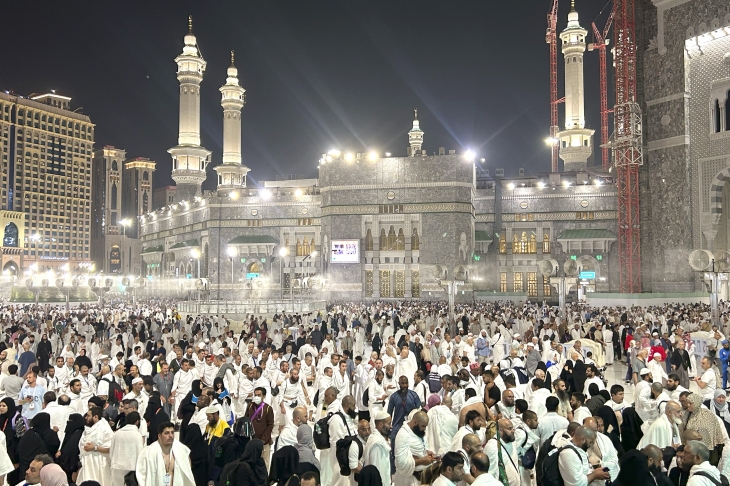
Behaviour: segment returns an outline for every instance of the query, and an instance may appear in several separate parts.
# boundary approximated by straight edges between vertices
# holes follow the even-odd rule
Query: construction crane
[[[607,59],[606,48],[609,42],[608,34],[612,24],[614,16],[613,8],[602,33],[598,29],[595,22],[591,23],[595,38],[595,42],[588,45],[588,51],[599,50],[600,99],[601,131],[602,165],[604,170],[608,170],[610,165],[609,148],[609,136],[608,119],[609,113],[613,111],[608,109],[607,83]]]
[[[557,137],[559,129],[558,106],[561,100],[558,100],[557,48],[557,24],[558,0],[553,0],[552,10],[547,15],[547,19],[546,42],[549,46],[550,56],[550,92],[551,116],[550,137],[547,142],[551,146],[552,154],[552,165],[551,169],[553,173],[558,172],[558,167],[559,141]]]
[[[614,124],[614,132],[611,143],[614,154],[614,165],[617,174],[618,192],[618,213],[620,293],[641,293],[640,221],[639,194],[639,167],[642,163],[642,132],[641,111],[636,99],[636,55],[635,0],[614,0],[615,91]]]

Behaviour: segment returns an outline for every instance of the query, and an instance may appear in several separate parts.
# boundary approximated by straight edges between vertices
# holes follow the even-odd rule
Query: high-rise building
[[[70,271],[81,271],[90,261],[91,219],[91,162],[94,139],[94,126],[88,116],[71,111],[71,98],[51,92],[26,98],[15,94],[0,93],[0,150],[2,169],[2,183],[0,187],[0,210],[22,212],[25,216],[23,223],[22,240],[17,242],[23,249],[23,268],[33,265],[39,271],[67,266]]]
[[[153,194],[153,205],[152,210],[160,209],[164,207],[173,203],[175,198],[176,190],[176,186],[167,186],[163,187],[154,189]]]
[[[141,157],[125,161],[127,151],[111,146],[107,146],[94,152],[92,163],[93,168],[92,219],[92,249],[91,256],[97,270],[107,273],[137,274],[139,270],[138,223],[138,216],[152,210],[152,174],[155,169],[155,162]]]

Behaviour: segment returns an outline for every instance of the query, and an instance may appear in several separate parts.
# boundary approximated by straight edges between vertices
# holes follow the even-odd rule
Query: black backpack
[[[429,389],[431,393],[438,393],[442,387],[441,382],[441,378],[439,374],[434,372],[430,372],[428,376],[428,381]]]
[[[335,415],[339,415],[347,427],[347,423],[345,415],[341,412],[337,412],[335,413],[330,413],[316,422],[313,433],[313,440],[317,449],[323,450],[331,448],[330,447],[329,420]]]
[[[119,405],[124,396],[124,391],[121,387],[116,381],[103,378],[101,381],[105,381],[109,384],[108,399],[108,403],[111,405]]]
[[[565,486],[559,469],[559,457],[561,452],[566,449],[570,449],[574,453],[582,460],[577,450],[569,444],[562,447],[554,449],[550,451],[542,464],[542,486]]]
[[[351,474],[351,470],[349,466],[349,448],[354,441],[358,446],[358,459],[362,458],[363,452],[363,444],[354,436],[347,436],[338,440],[336,444],[336,456],[341,476],[348,476]]]
[[[721,473],[720,477],[720,481],[718,481],[711,476],[707,473],[702,471],[698,472],[694,472],[693,476],[697,475],[708,479],[717,486],[728,486],[730,483],[727,478],[723,475]]]
[[[236,436],[249,438],[250,439],[254,437],[255,431],[252,423],[250,417],[240,417],[235,421],[233,428],[233,432]]]
[[[365,407],[366,406],[367,407],[369,403],[369,386],[364,392],[363,394],[362,401]]]

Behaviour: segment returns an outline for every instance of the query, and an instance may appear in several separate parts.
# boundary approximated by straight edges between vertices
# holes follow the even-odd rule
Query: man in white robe
[[[101,408],[93,407],[85,414],[86,426],[79,442],[81,468],[78,473],[77,482],[79,484],[86,480],[98,481],[103,486],[112,486],[109,455],[112,438],[114,434],[108,422],[102,418],[103,412]]]
[[[124,486],[124,476],[131,471],[135,470],[138,457],[143,450],[145,443],[144,439],[139,430],[138,425],[141,419],[138,414],[131,413],[125,417],[126,421],[126,425],[116,431],[111,439],[109,457],[111,461],[111,476],[112,486]]]
[[[336,390],[331,387],[325,393],[325,403],[329,402],[327,409],[328,414],[335,412],[332,416],[328,423],[329,430],[330,448],[322,453],[321,460],[321,482],[322,486],[350,486],[350,480],[349,476],[341,476],[336,455],[336,445],[337,441],[347,436],[356,434],[356,427],[348,414],[355,411],[355,400],[351,395],[347,395],[340,401],[336,399]],[[345,421],[341,416],[345,415]]]
[[[616,479],[620,470],[617,452],[610,438],[599,431],[597,420],[593,417],[583,420],[583,425],[596,432],[596,440],[592,448],[588,448],[589,461],[592,456],[597,456],[600,460],[601,467],[607,467],[612,481]]]
[[[649,428],[644,434],[636,449],[642,449],[646,446],[652,444],[662,449],[666,447],[673,446],[681,443],[680,435],[678,425],[682,423],[682,409],[680,403],[675,401],[671,401],[666,404],[664,413],[653,422]]]
[[[544,381],[539,379],[533,379],[531,387],[532,391],[528,405],[528,409],[534,411],[537,415],[539,420],[548,413],[545,405],[547,398],[551,396],[550,391],[544,387]]]
[[[404,423],[398,432],[395,443],[395,466],[396,470],[393,483],[399,486],[421,486],[421,481],[413,474],[420,472],[436,460],[432,451],[428,450],[425,438],[426,429],[429,422],[428,415],[422,411],[417,411],[410,422]]]
[[[158,436],[158,440],[144,450],[139,456],[136,466],[136,475],[139,486],[196,486],[189,459],[190,449],[174,438],[174,427],[172,426],[163,430]],[[165,464],[170,465],[169,472]]]
[[[399,377],[404,376],[408,379],[409,385],[409,389],[413,389],[414,385],[414,376],[418,368],[417,362],[414,353],[408,350],[408,349],[405,345],[396,359],[396,377],[401,378]]]
[[[390,453],[391,449],[389,439],[392,428],[392,417],[386,412],[380,409],[377,414],[371,417],[375,425],[375,430],[370,436],[364,449],[362,459],[363,467],[369,465],[374,465],[380,471],[382,485],[391,485],[391,474]]]
[[[653,357],[654,358],[647,362],[647,367],[651,372],[654,383],[667,383],[668,377],[666,370],[666,364],[661,359],[661,354],[658,353],[654,353]]]

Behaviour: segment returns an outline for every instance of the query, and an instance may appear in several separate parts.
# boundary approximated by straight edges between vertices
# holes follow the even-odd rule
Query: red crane
[[[558,172],[558,160],[559,142],[557,138],[559,129],[558,108],[559,101],[558,96],[557,52],[557,22],[558,0],[553,0],[552,10],[547,15],[547,20],[546,43],[549,44],[550,56],[550,85],[551,121],[549,142],[551,146],[552,154],[552,172]]]
[[[614,0],[615,85],[614,132],[612,143],[618,186],[618,226],[620,282],[620,293],[641,293],[640,223],[639,198],[639,167],[642,163],[642,134],[641,111],[636,99],[636,57],[635,0]]]
[[[608,44],[608,34],[612,24],[614,16],[614,11],[612,10],[602,34],[598,29],[594,23],[591,23],[595,38],[595,42],[588,45],[588,51],[599,50],[600,101],[601,129],[602,166],[604,170],[608,170],[610,165],[609,149],[608,145],[609,139],[608,119],[609,113],[613,111],[608,109],[607,83],[607,65],[606,48]]]

